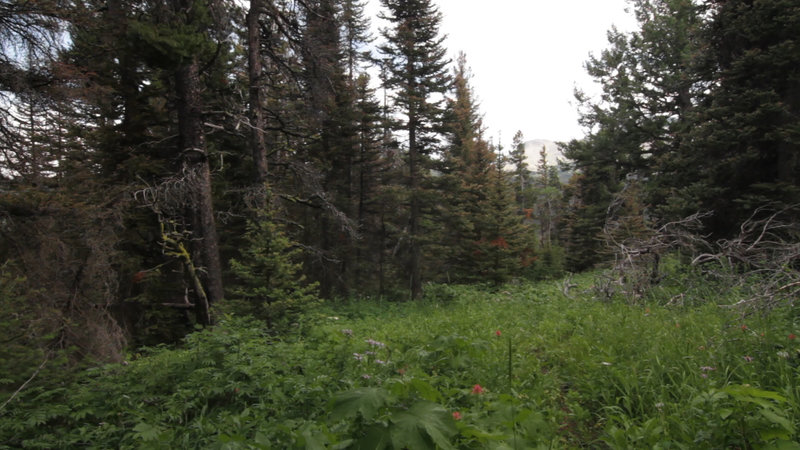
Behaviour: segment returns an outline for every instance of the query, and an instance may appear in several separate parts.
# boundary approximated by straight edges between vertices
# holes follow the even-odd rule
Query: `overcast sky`
[[[573,90],[577,86],[589,92],[596,92],[582,65],[591,53],[597,54],[607,46],[606,32],[613,24],[622,30],[635,29],[635,20],[626,10],[626,0],[434,0],[443,15],[442,32],[448,36],[446,44],[454,60],[459,51],[464,51],[473,74],[472,84],[484,114],[489,136],[497,139],[502,133],[502,142],[507,149],[515,132],[521,130],[527,140],[540,139],[563,141],[582,137],[583,133],[577,122],[577,110],[573,100]],[[380,8],[380,0],[369,0],[367,12],[372,17],[373,27],[384,26],[375,16]]]

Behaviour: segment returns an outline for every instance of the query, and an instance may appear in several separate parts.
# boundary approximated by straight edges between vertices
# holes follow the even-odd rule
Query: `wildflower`
[[[376,359],[374,362],[377,364],[381,365],[385,365],[386,363],[386,362],[382,360]]]
[[[344,335],[348,336],[352,336],[353,334],[353,330],[351,329],[345,329],[341,330]]]
[[[746,355],[742,357],[747,363],[752,362],[754,358],[750,356]]]
[[[496,336],[499,337],[501,336],[501,332],[500,330],[496,330],[495,333]]]
[[[354,358],[358,361],[363,361],[364,357],[364,355],[357,353],[353,353]]]
[[[794,340],[798,337],[793,333],[792,333],[788,335],[788,339],[790,340]]]
[[[660,410],[664,407],[664,403],[663,402],[659,402],[655,404],[655,407],[659,410]]]
[[[703,366],[699,369],[703,372],[714,371],[717,369],[715,367],[709,366]]]
[[[460,412],[456,411],[455,410],[452,414],[453,419],[456,420],[461,420],[462,416]]]
[[[368,374],[364,374],[363,373],[362,378],[366,380],[371,379],[371,376]]]
[[[743,325],[745,324],[741,325],[741,330],[743,331],[747,331],[748,328],[747,325]]]
[[[374,339],[368,339],[364,341],[370,345],[370,346],[383,348],[384,346],[385,348],[385,344],[381,342],[373,340]]]
[[[485,393],[484,392],[484,388],[478,384],[475,384],[472,389],[472,394],[477,394],[477,395]]]
[[[789,359],[790,356],[788,352],[784,351],[778,351],[776,355],[785,359]]]

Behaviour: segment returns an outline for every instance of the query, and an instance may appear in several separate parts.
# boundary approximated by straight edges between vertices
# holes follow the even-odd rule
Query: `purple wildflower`
[[[367,339],[365,342],[369,344],[370,346],[383,348],[384,346],[385,348],[385,344],[381,342],[373,340],[374,339]]]

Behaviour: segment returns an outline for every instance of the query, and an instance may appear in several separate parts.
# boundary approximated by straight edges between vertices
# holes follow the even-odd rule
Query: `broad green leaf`
[[[428,401],[435,402],[441,400],[441,394],[428,382],[418,378],[414,378],[410,381],[412,386],[420,396],[422,398]]]
[[[146,442],[158,440],[158,437],[162,431],[159,427],[148,424],[144,422],[140,422],[132,429],[135,433],[136,437]]]
[[[773,411],[768,409],[762,409],[760,412],[763,417],[764,417],[772,423],[779,425],[790,434],[794,433],[795,428],[791,421],[784,416],[779,415]]]
[[[722,391],[727,393],[738,400],[747,401],[755,403],[761,403],[754,399],[769,399],[774,400],[780,403],[786,403],[786,398],[775,392],[755,388],[751,386],[737,385],[731,385],[722,389]]]
[[[391,401],[391,397],[389,393],[383,389],[370,387],[364,387],[341,393],[336,396],[333,401],[334,405],[331,414],[331,420],[338,421],[353,417],[359,414],[366,420],[372,420],[379,410]]]
[[[366,435],[355,444],[354,448],[358,450],[382,450],[388,448],[390,445],[390,434],[387,427],[383,425],[377,424],[372,426],[367,430]]]
[[[451,439],[457,432],[453,423],[452,418],[448,411],[440,405],[425,401],[414,404],[407,410],[396,413],[391,418],[392,426],[392,442],[396,448],[429,448],[431,441],[441,448],[448,449],[452,448]]]
[[[767,450],[800,450],[800,444],[786,440],[779,440],[779,441],[765,445],[762,449]]]
[[[320,439],[319,433],[315,433],[311,426],[305,428],[302,432],[300,441],[306,450],[323,450],[326,448],[325,443],[322,439]]]

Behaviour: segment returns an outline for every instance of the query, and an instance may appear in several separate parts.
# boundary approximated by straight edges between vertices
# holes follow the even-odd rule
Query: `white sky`
[[[434,0],[443,15],[441,32],[448,36],[446,44],[454,60],[459,51],[464,51],[473,74],[472,84],[483,113],[489,136],[497,139],[501,134],[503,144],[507,149],[515,132],[520,129],[527,140],[538,139],[565,141],[584,136],[578,120],[573,93],[576,86],[590,93],[598,92],[582,66],[591,53],[597,54],[607,46],[606,33],[613,25],[624,31],[635,29],[635,19],[625,11],[627,0]],[[376,16],[381,7],[379,0],[369,0],[367,10],[374,28],[383,25]],[[381,39],[376,30],[375,37]]]

